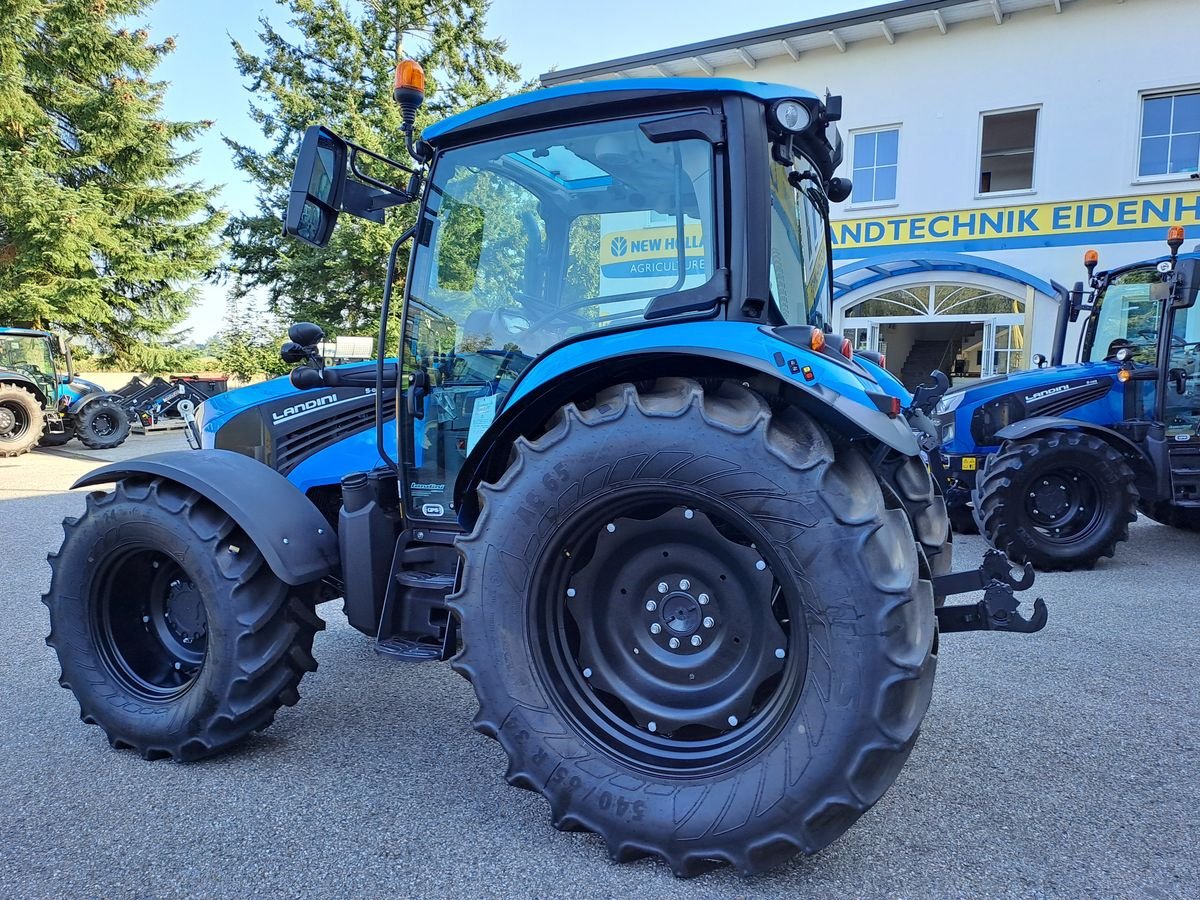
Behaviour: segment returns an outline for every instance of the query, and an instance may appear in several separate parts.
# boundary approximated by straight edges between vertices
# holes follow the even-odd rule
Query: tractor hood
[[[1120,365],[1114,362],[1090,362],[1064,365],[1051,368],[1035,369],[1016,372],[958,385],[948,391],[938,406],[939,413],[961,405],[974,404],[999,396],[1022,392],[1027,396],[1037,394],[1044,390],[1058,388],[1081,379],[1092,377],[1115,375]]]

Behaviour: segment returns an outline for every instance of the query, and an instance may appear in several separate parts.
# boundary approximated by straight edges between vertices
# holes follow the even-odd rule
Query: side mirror
[[[303,346],[293,341],[288,341],[283,344],[280,349],[280,357],[285,363],[292,364],[302,363],[307,360],[308,356],[307,352]]]
[[[284,232],[314,246],[323,247],[329,242],[340,209],[346,178],[348,149],[346,142],[323,126],[311,126],[307,130],[302,141],[293,177],[285,219]]]
[[[288,331],[289,340],[302,348],[316,345],[324,339],[325,335],[320,326],[305,321],[291,325]]]

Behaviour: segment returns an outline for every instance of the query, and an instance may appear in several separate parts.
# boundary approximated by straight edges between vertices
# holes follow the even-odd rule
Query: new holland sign
[[[1045,203],[843,220],[833,223],[833,239],[836,258],[859,258],[915,246],[935,247],[947,251],[994,250],[1100,243],[1116,243],[1161,240],[1168,225],[1194,226],[1200,222],[1200,190],[1178,193],[1129,196],[1054,203]]]
[[[611,278],[632,278],[678,275],[678,235],[675,226],[663,226],[610,232],[601,236],[600,261],[602,275]],[[687,274],[703,273],[705,260],[702,227],[698,224],[685,225],[683,248]]]

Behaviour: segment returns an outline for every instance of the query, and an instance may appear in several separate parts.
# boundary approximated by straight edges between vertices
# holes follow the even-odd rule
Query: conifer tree
[[[128,358],[140,344],[170,331],[185,317],[193,299],[191,285],[216,266],[223,217],[212,208],[215,189],[183,179],[193,156],[178,149],[212,123],[170,121],[161,114],[166,84],[151,78],[158,62],[176,46],[170,37],[156,44],[145,29],[124,27],[147,12],[148,0],[0,0],[0,233],[0,322],[42,327],[58,327],[91,337],[105,355]]]
[[[309,320],[321,324],[329,334],[373,333],[382,297],[386,255],[391,242],[415,217],[411,206],[388,211],[385,226],[343,215],[329,247],[319,250],[279,236],[299,139],[310,124],[325,124],[352,141],[398,161],[410,164],[400,126],[400,111],[391,99],[396,61],[409,55],[421,62],[427,74],[427,97],[418,119],[418,126],[505,94],[517,77],[517,69],[504,59],[505,42],[485,36],[486,0],[282,0],[290,13],[290,26],[300,36],[294,43],[264,17],[260,21],[261,54],[250,53],[240,42],[233,42],[238,63],[251,95],[251,114],[267,139],[264,151],[229,140],[238,167],[256,184],[260,195],[257,211],[235,217],[229,224],[234,290],[243,295],[261,287],[272,311],[289,321]],[[401,255],[399,271],[403,274],[406,256]]]

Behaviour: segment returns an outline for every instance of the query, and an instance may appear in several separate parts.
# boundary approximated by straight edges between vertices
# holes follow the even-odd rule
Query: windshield
[[[405,377],[416,373],[428,387],[402,438],[411,449],[404,456],[411,514],[432,518],[453,517],[449,496],[462,461],[489,424],[521,371],[538,355],[560,341],[587,331],[644,321],[655,299],[704,284],[713,272],[713,151],[702,139],[652,142],[640,126],[659,116],[585,124],[488,141],[443,152],[433,170],[415,252],[405,314],[403,360]]]
[[[47,338],[28,336],[0,335],[0,369],[19,370],[40,380],[53,380],[55,372],[50,343]]]
[[[1128,348],[1134,352],[1134,362],[1152,365],[1157,363],[1157,342],[1162,303],[1152,297],[1152,286],[1161,282],[1161,277],[1152,266],[1130,270],[1117,276],[1106,286],[1098,300],[1100,307],[1093,319],[1094,326],[1087,356],[1088,361],[1112,360],[1119,349]]]
[[[794,166],[788,168],[771,161],[772,187],[770,291],[776,308],[786,324],[808,324],[820,327],[828,320],[830,305],[828,277],[828,262],[824,217],[821,212],[823,198],[808,173],[816,174],[810,162],[799,156]],[[793,187],[791,181],[798,181],[804,188]]]

